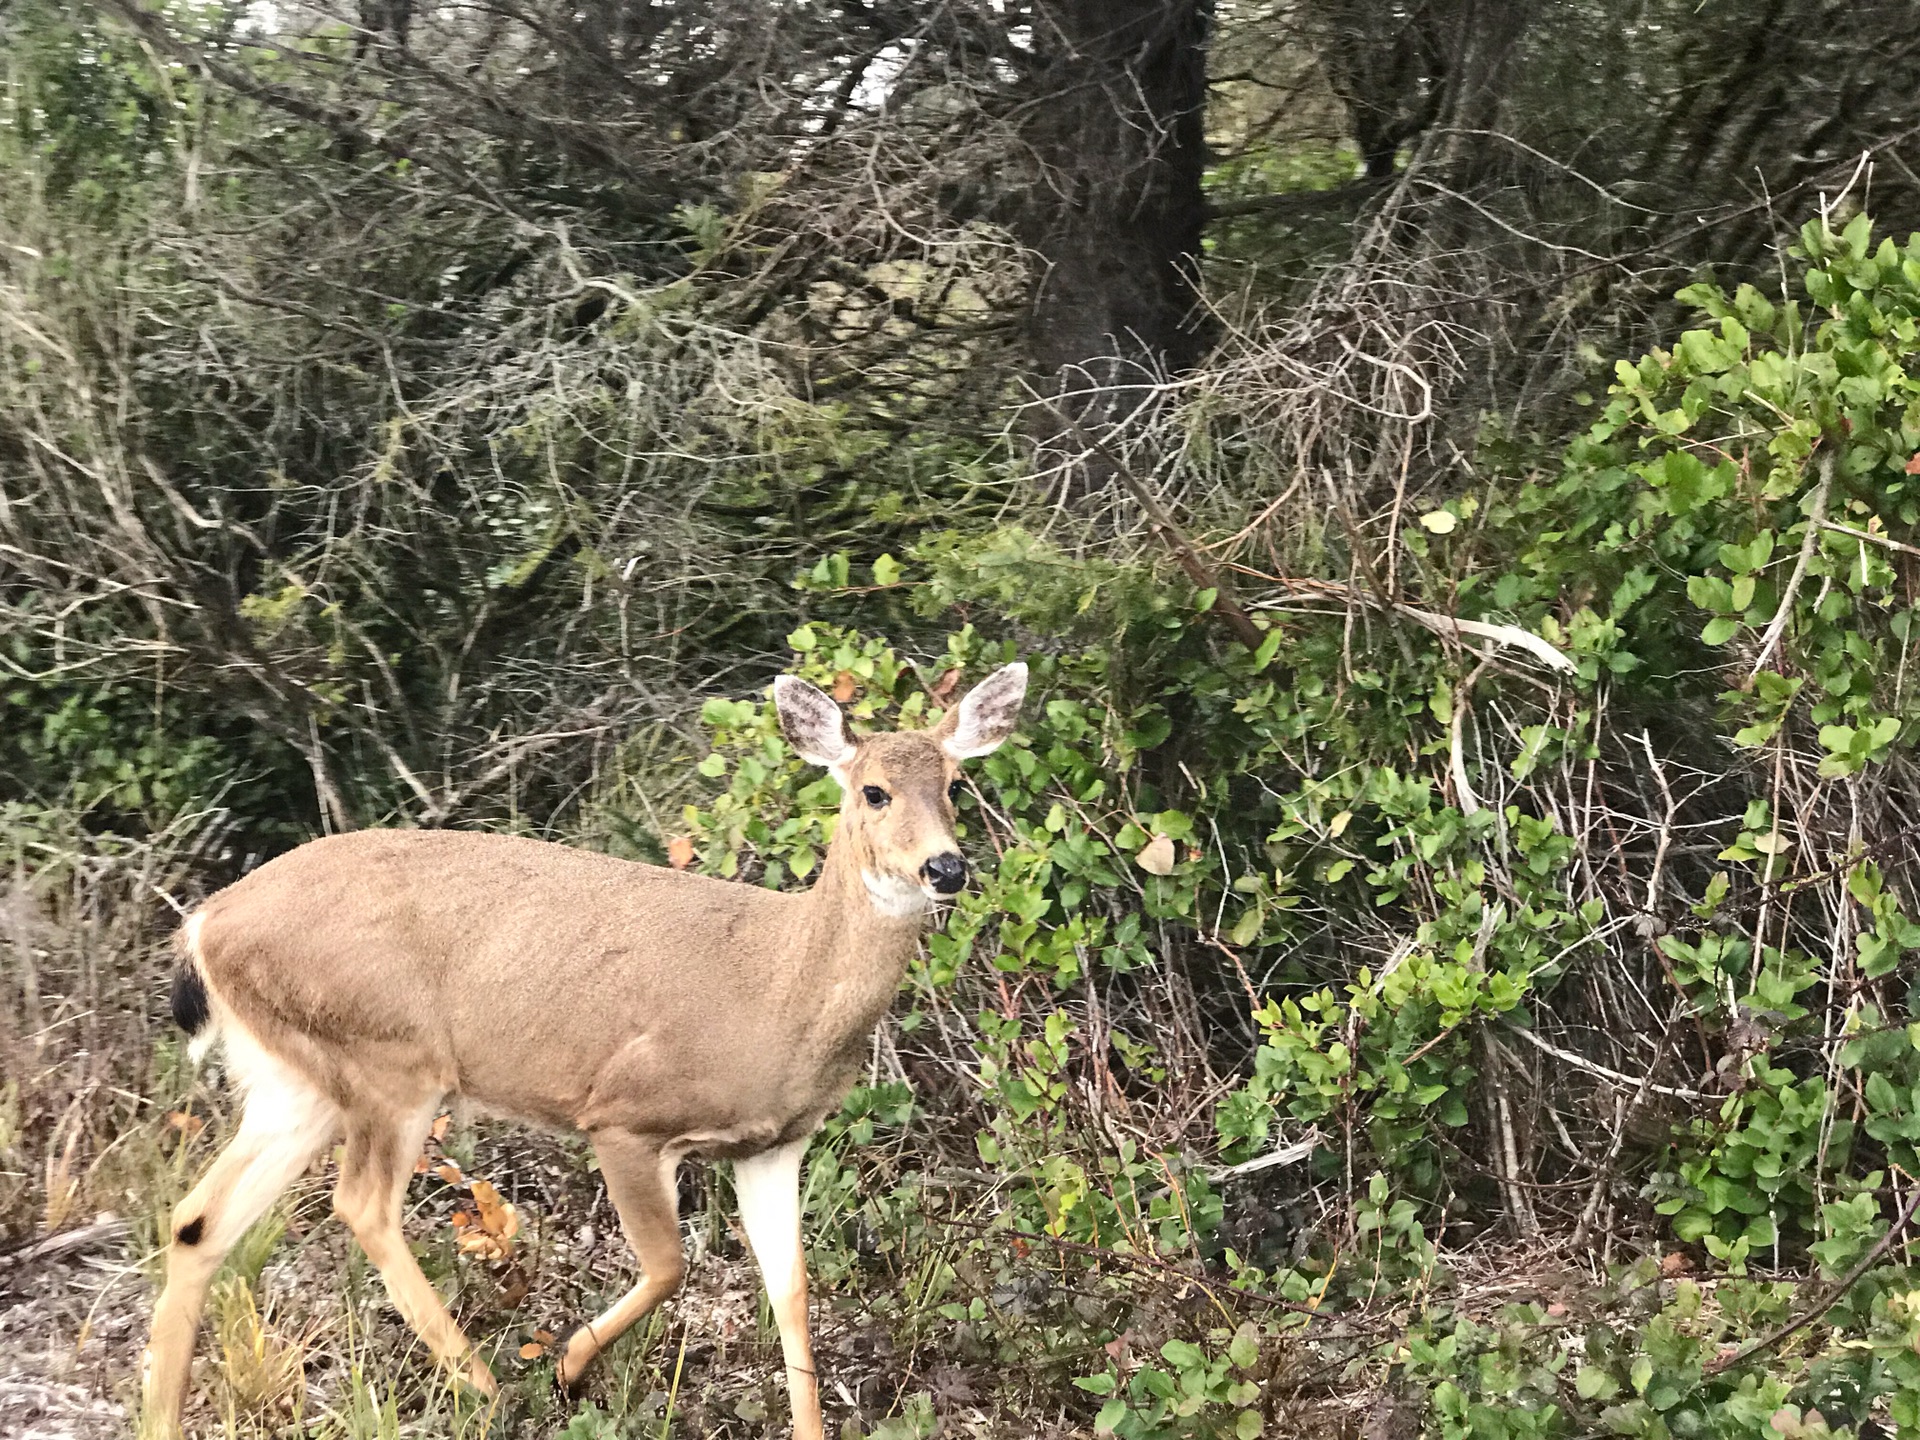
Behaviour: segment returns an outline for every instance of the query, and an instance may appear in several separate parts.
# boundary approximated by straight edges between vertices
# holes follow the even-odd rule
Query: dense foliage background
[[[1021,736],[975,768],[961,815],[981,881],[924,946],[862,1084],[814,1147],[807,1197],[826,1397],[846,1435],[1920,1436],[1920,1273],[1908,1261],[1920,1171],[1920,1012],[1914,1011],[1920,503],[1920,28],[1910,4],[1301,0],[622,0],[235,4],[0,0],[0,1246],[0,1420],[54,1435],[125,1433],[160,1219],[230,1125],[229,1102],[160,1022],[174,911],[308,836],[370,824],[505,828],[776,886],[805,884],[830,836],[837,790],[784,748],[764,695],[775,673],[806,674],[868,725],[918,724],[1012,655],[1035,667]],[[579,1408],[550,1394],[552,1333],[625,1286],[629,1263],[583,1146],[497,1127],[438,1126],[409,1203],[422,1260],[510,1379],[497,1412],[448,1387],[405,1342],[313,1180],[243,1245],[212,1306],[196,1423],[237,1435],[748,1435],[782,1423],[778,1360],[714,1172],[686,1179],[692,1287],[609,1358]]]

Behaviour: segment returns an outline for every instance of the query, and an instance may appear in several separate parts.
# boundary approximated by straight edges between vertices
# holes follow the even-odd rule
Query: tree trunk
[[[1039,390],[1054,397],[1056,414],[1038,414],[1033,430],[1046,449],[1058,440],[1064,453],[1077,454],[1084,448],[1064,436],[1068,418],[1095,433],[1139,407],[1148,384],[1194,365],[1208,348],[1209,326],[1198,304],[1197,269],[1205,212],[1201,184],[1205,160],[1206,47],[1212,0],[1047,0],[1035,8],[1034,46],[1042,61],[1032,73],[1031,108],[1021,127],[1041,171],[1015,218],[1016,231],[1044,263],[1027,314],[1027,335]],[[1103,462],[1091,457],[1074,473],[1077,488],[1098,489],[1111,477]]]

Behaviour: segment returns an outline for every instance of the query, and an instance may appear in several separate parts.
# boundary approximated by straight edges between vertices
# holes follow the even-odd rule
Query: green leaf
[[[1618,1392],[1619,1386],[1612,1376],[1598,1366],[1581,1366],[1575,1376],[1575,1392],[1583,1399],[1609,1398]]]
[[[1684,1242],[1695,1242],[1712,1232],[1713,1224],[1710,1214],[1699,1210],[1687,1210],[1676,1219],[1673,1227],[1676,1238]]]
[[[1253,906],[1243,913],[1231,932],[1230,939],[1236,946],[1250,946],[1259,938],[1263,923],[1263,916],[1259,906]]]
[[[1253,669],[1256,674],[1263,671],[1272,661],[1284,637],[1282,632],[1277,626],[1268,631],[1255,654],[1253,661]]]
[[[1846,246],[1851,258],[1857,261],[1865,258],[1871,239],[1872,224],[1871,217],[1864,211],[1854,216],[1841,234],[1842,243]]]
[[[1177,1368],[1183,1370],[1204,1365],[1206,1356],[1198,1347],[1190,1342],[1176,1339],[1168,1341],[1161,1349],[1161,1356]]]

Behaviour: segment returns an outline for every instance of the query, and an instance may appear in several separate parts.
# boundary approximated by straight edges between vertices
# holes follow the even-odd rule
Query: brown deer
[[[643,1276],[630,1292],[564,1342],[555,1378],[570,1388],[598,1353],[678,1288],[686,1269],[676,1207],[675,1169],[688,1154],[733,1159],[743,1226],[773,1304],[788,1374],[795,1440],[824,1436],[809,1335],[798,1182],[806,1141],[849,1089],[935,902],[967,883],[953,828],[959,761],[993,751],[1012,732],[1027,685],[1025,665],[1000,668],[929,729],[853,737],[831,698],[792,676],[774,683],[779,722],[798,755],[832,772],[844,794],[837,830],[811,890],[788,894],[515,837],[442,831],[363,831],[316,840],[278,858],[211,898],[181,928],[173,1013],[201,1046],[218,1038],[246,1102],[237,1134],[171,1216],[166,1285],[155,1307],[143,1381],[145,1430],[177,1435],[203,1298],[224,1255],[296,1177],[343,1136],[334,1207],[381,1274],[397,1309],[437,1356],[490,1396],[496,1382],[411,1256],[400,1227],[404,1189],[441,1100],[457,1094],[483,1110],[587,1133]]]

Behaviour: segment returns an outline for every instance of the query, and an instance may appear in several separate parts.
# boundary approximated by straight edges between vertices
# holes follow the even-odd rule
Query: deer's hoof
[[[571,1400],[576,1396],[580,1388],[583,1376],[591,1357],[573,1359],[574,1341],[586,1328],[584,1324],[576,1324],[559,1339],[554,1347],[557,1358],[554,1369],[554,1384],[556,1392],[564,1399]]]

